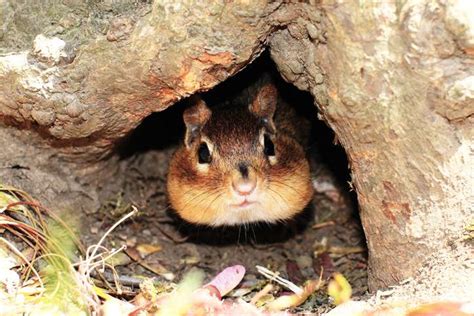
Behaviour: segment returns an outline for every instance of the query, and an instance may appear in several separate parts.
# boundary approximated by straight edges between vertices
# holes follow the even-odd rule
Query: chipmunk
[[[303,147],[298,140],[298,121],[288,105],[277,108],[277,90],[272,84],[266,84],[259,91],[249,106],[230,106],[210,109],[201,98],[194,99],[193,105],[184,111],[183,117],[186,128],[184,143],[174,154],[170,163],[167,181],[168,195],[173,209],[184,219],[192,223],[214,226],[235,225],[257,222],[273,223],[291,218],[304,209],[311,199],[313,192],[308,161]]]

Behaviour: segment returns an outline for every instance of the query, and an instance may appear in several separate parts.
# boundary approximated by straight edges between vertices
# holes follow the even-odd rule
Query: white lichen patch
[[[58,64],[61,59],[67,57],[67,54],[65,50],[66,43],[64,41],[57,37],[48,38],[42,34],[38,34],[35,39],[33,46],[33,53],[40,61],[49,62],[53,64]]]
[[[58,67],[53,65],[50,67],[39,67],[37,64],[28,62],[28,56],[31,52],[26,51],[18,53],[0,56],[0,81],[7,77],[11,74],[15,74],[16,81],[20,84],[23,89],[31,92],[38,93],[45,98],[49,97],[54,90],[54,85],[58,76]],[[54,40],[53,43],[48,49],[46,45],[41,44],[43,48],[35,47],[35,49],[39,49],[37,52],[41,51],[42,58],[50,58],[55,62],[66,55],[63,51],[58,51],[59,47],[64,47],[64,42],[61,44]]]
[[[3,56],[0,56],[0,75],[5,75],[10,72],[17,72],[22,70],[28,67],[27,52],[20,52],[22,53],[15,54],[11,54]]]
[[[474,99],[474,76],[470,76],[465,78],[464,78],[455,82],[448,88],[447,95],[448,100],[453,101],[465,101],[469,99]]]
[[[458,42],[466,49],[470,49],[474,48],[474,1],[470,0],[452,0],[447,2],[447,9],[445,21],[447,26],[452,33],[458,38]]]

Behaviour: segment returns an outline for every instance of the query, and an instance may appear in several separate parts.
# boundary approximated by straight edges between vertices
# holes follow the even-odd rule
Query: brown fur
[[[298,136],[305,134],[297,131],[297,124],[301,125],[289,107],[279,104],[274,118],[271,102],[276,102],[276,95],[271,94],[271,89],[263,88],[254,102],[261,102],[248,107],[228,107],[213,109],[212,114],[199,128],[200,132],[197,140],[178,149],[171,160],[168,177],[168,192],[171,204],[181,217],[190,222],[215,226],[241,224],[259,221],[274,222],[291,218],[305,207],[311,198],[313,193],[308,162],[303,148],[297,140]],[[257,178],[256,202],[247,208],[237,209],[231,205],[236,198],[231,184],[235,177],[239,163],[247,164],[252,175]],[[263,128],[271,135],[275,146],[276,162],[272,164],[264,154],[260,139]],[[202,140],[212,143],[212,162],[205,166],[199,165],[197,151]],[[274,124],[275,134],[270,133],[268,124]],[[202,105],[188,111],[203,111]],[[267,124],[262,120],[261,112],[268,117]],[[265,102],[269,102],[270,110],[265,112]],[[256,106],[260,113],[251,112]]]

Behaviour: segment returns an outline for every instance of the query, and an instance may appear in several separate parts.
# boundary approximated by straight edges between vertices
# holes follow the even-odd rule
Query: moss
[[[150,5],[148,0],[137,1],[133,0],[111,1],[103,1],[93,0],[89,1],[69,0],[44,0],[40,1],[30,0],[2,0],[0,4],[0,54],[31,48],[35,36],[42,33],[48,36],[57,36],[69,43],[76,46],[105,34],[110,20],[116,16],[122,15],[137,16]]]

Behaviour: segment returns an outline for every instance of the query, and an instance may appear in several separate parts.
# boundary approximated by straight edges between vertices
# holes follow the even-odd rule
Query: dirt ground
[[[357,298],[367,292],[366,252],[345,254],[331,253],[331,247],[340,247],[342,252],[353,247],[364,247],[364,237],[357,219],[353,215],[354,207],[343,187],[334,183],[335,179],[328,171],[323,169],[314,179],[315,186],[322,192],[317,192],[309,208],[295,220],[285,224],[270,226],[257,224],[248,227],[216,228],[197,227],[183,222],[168,209],[164,185],[166,171],[164,167],[148,170],[145,175],[134,165],[147,164],[142,160],[165,161],[172,150],[162,152],[151,152],[146,155],[134,158],[133,164],[126,171],[129,176],[123,191],[103,206],[103,210],[85,217],[82,233],[82,239],[87,246],[96,242],[108,228],[123,215],[130,210],[129,205],[133,203],[141,211],[132,220],[118,227],[112,234],[107,243],[109,247],[117,247],[126,243],[132,249],[136,249],[140,245],[153,245],[162,249],[142,259],[145,265],[161,272],[161,278],[141,264],[131,260],[125,260],[118,270],[121,275],[155,277],[164,281],[163,276],[174,275],[176,280],[180,280],[184,273],[196,267],[205,271],[209,279],[216,275],[223,268],[236,264],[244,265],[248,272],[246,276],[246,286],[252,286],[266,279],[257,273],[255,266],[260,265],[281,273],[281,275],[297,284],[302,284],[305,280],[318,278],[322,267],[327,270],[323,275],[327,277],[334,271],[341,272],[349,281]],[[315,298],[317,305],[328,305],[328,298],[324,293]],[[322,228],[312,228],[316,223],[322,224]],[[136,197],[130,197],[132,191]],[[320,254],[314,254],[319,250]]]
[[[107,246],[116,248],[124,244],[128,246],[126,252],[129,256],[124,258],[117,269],[120,275],[133,278],[141,276],[154,277],[158,280],[180,280],[183,274],[192,269],[198,268],[204,271],[209,279],[225,267],[236,264],[244,265],[248,271],[242,286],[259,290],[266,279],[257,273],[255,266],[259,264],[279,273],[300,286],[305,280],[318,278],[323,267],[323,277],[327,278],[335,271],[341,272],[350,282],[355,298],[367,292],[365,239],[359,222],[354,194],[349,191],[347,163],[343,151],[337,146],[333,146],[333,134],[323,123],[315,121],[313,131],[316,141],[311,145],[310,154],[315,192],[313,200],[305,211],[292,221],[276,225],[256,224],[244,227],[231,227],[213,228],[191,225],[179,219],[169,207],[165,187],[168,162],[179,141],[183,131],[181,120],[182,103],[164,112],[159,113],[145,120],[118,150],[122,158],[120,172],[123,179],[120,188],[112,191],[105,187],[102,193],[103,204],[100,210],[84,216],[81,234],[84,244],[90,245],[97,241],[109,227],[129,211],[132,204],[139,208],[139,214],[117,228],[108,239]],[[300,308],[306,310],[318,307],[319,312],[328,307],[329,301],[325,292],[320,292]],[[302,106],[313,107],[311,98],[288,86],[290,96],[297,97]],[[136,249],[151,247],[158,251],[145,256]],[[245,82],[246,73],[234,82]],[[228,91],[231,81],[224,89]]]

